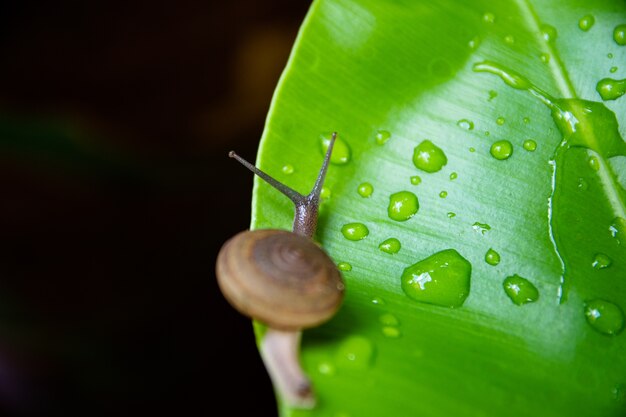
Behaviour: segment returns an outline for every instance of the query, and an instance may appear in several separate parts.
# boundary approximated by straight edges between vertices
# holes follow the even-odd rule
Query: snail
[[[260,344],[260,354],[278,395],[289,405],[300,408],[314,408],[315,396],[310,381],[301,367],[299,359],[299,350],[302,329],[316,326],[330,319],[340,307],[345,287],[340,273],[335,264],[323,249],[312,240],[316,230],[321,191],[336,137],[336,131],[332,136],[313,189],[305,196],[273,178],[231,151],[228,156],[235,159],[290,199],[296,205],[292,231],[265,229],[243,231],[228,240],[222,247],[217,257],[216,272],[219,287],[227,301],[240,312],[266,325],[267,329]]]

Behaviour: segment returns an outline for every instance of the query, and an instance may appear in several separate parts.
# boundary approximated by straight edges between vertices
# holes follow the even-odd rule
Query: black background
[[[253,161],[271,97],[309,3],[285,0],[194,1],[37,1],[1,2],[0,11],[0,416],[188,415],[275,416],[277,411],[272,389],[256,349],[250,321],[229,308],[216,287],[214,267],[217,252],[227,237],[249,226],[252,175],[226,156],[231,148]]]

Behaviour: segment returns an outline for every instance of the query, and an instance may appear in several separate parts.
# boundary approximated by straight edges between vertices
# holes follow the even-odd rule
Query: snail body
[[[315,399],[310,382],[302,370],[299,361],[299,346],[302,329],[316,326],[330,319],[340,307],[345,287],[340,273],[335,264],[325,251],[312,240],[316,229],[321,190],[336,137],[334,132],[312,192],[305,196],[276,180],[232,152],[228,154],[292,200],[295,207],[295,213],[292,231],[265,229],[241,232],[227,241],[218,254],[216,269],[218,284],[225,298],[240,312],[267,325],[268,329],[261,342],[260,351],[267,370],[280,396],[292,406],[306,408],[314,407]]]

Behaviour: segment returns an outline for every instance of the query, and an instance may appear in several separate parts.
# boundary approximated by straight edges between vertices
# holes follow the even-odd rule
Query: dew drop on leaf
[[[352,266],[350,263],[346,262],[341,262],[337,264],[338,269],[341,271],[350,271],[352,270]]]
[[[604,78],[598,82],[596,86],[596,90],[604,101],[611,100],[615,100],[623,96],[626,92],[626,79],[618,80],[613,79],[609,78]]]
[[[337,135],[333,148],[332,154],[330,160],[331,164],[342,165],[347,164],[351,158],[351,152],[350,148],[345,140],[343,140],[341,136]],[[321,134],[320,139],[321,151],[323,155],[325,155],[331,140],[332,135],[331,133]]]
[[[608,255],[601,253],[599,253],[595,255],[591,265],[594,269],[603,269],[607,268],[611,265],[612,261],[610,257]]]
[[[592,28],[595,22],[595,19],[593,15],[585,15],[579,20],[578,25],[580,29],[586,32]]]
[[[416,185],[418,185],[422,182],[421,177],[417,176],[413,176],[410,178],[411,184]]]
[[[379,322],[384,325],[389,326],[397,326],[399,325],[399,321],[396,316],[390,313],[384,313],[386,314],[382,314],[379,318]]]
[[[614,28],[613,34],[613,38],[616,43],[621,46],[622,46],[626,45],[626,24],[620,24]]]
[[[462,119],[457,121],[457,126],[458,126],[463,129],[468,130],[473,130],[474,128],[474,123],[471,121],[467,119]]]
[[[486,252],[485,257],[485,262],[490,265],[495,266],[499,264],[500,262],[500,254],[496,251],[491,248]]]
[[[490,149],[490,153],[495,159],[500,160],[506,160],[512,155],[513,151],[513,147],[511,143],[507,140],[501,140],[493,143]]]
[[[593,156],[591,156],[590,158],[589,156],[588,163],[589,167],[594,171],[598,171],[600,167],[600,163],[597,157]]]
[[[585,303],[584,313],[589,324],[598,332],[608,335],[616,335],[624,328],[624,314],[620,307],[613,303],[605,300],[595,299]]]
[[[379,145],[384,145],[391,137],[391,133],[385,130],[379,130],[376,135],[376,143]]]
[[[548,42],[553,42],[556,40],[557,36],[557,29],[552,26],[548,24],[543,24],[542,26],[541,24],[541,29],[542,37]]]
[[[408,191],[401,191],[391,195],[388,207],[388,215],[392,220],[399,221],[405,221],[411,218],[418,212],[419,206],[419,202],[416,195]]]
[[[421,170],[430,173],[436,172],[442,169],[447,163],[447,158],[442,149],[429,140],[424,140],[419,145],[414,148],[413,161],[414,165]]]
[[[345,238],[352,241],[356,241],[364,239],[369,233],[368,227],[361,223],[356,222],[354,223],[349,223],[342,226],[341,232]]]
[[[449,180],[454,180],[458,178],[458,174],[456,172],[452,172],[449,177],[451,179]]]
[[[398,253],[401,248],[401,242],[396,238],[391,237],[393,238],[389,238],[384,241],[380,243],[379,248],[382,251],[386,253],[393,254]]]
[[[447,191],[443,190],[445,191],[441,191],[439,194],[439,197],[442,198],[446,198],[448,194]]]
[[[528,151],[531,152],[535,151],[537,147],[537,143],[533,140],[532,139],[528,139],[523,142],[523,148]]]
[[[456,213],[452,212],[448,212],[447,215],[447,217],[451,219],[455,217],[456,215]]]
[[[368,182],[364,182],[359,185],[357,190],[359,195],[364,198],[369,198],[372,194],[374,190],[372,184]]]
[[[541,61],[541,62],[546,64],[550,62],[550,54],[546,53],[541,53],[539,57]]]
[[[490,225],[485,223],[475,222],[472,226],[472,227],[475,231],[479,232],[483,235],[490,230],[491,230],[491,226]]]
[[[401,332],[400,331],[397,327],[391,326],[383,326],[382,331],[383,335],[389,338],[397,338],[401,336]]]
[[[282,167],[282,172],[288,175],[293,174],[294,170],[294,169],[293,165],[289,164],[287,164]]]
[[[496,119],[496,123],[501,126],[502,124],[503,126],[505,122],[505,118],[500,116]]]
[[[515,275],[507,277],[503,282],[504,291],[514,304],[520,306],[529,303],[537,301],[539,297],[539,293],[536,287],[527,279],[515,274]]]
[[[370,367],[374,358],[374,346],[370,340],[362,336],[353,335],[348,337],[341,342],[336,353],[336,363],[338,367],[359,370],[364,370]]]
[[[487,23],[495,23],[496,18],[495,14],[490,12],[487,12],[483,14],[483,21]]]

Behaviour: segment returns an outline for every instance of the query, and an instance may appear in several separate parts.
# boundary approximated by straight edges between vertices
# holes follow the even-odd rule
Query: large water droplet
[[[593,15],[585,15],[579,20],[578,25],[580,29],[586,32],[587,31],[591,29],[595,22],[595,19]]]
[[[337,265],[338,269],[341,271],[350,271],[352,270],[352,266],[350,263],[346,262],[339,262]]]
[[[495,266],[499,264],[501,259],[499,253],[494,250],[490,248],[486,253],[485,256],[485,262],[490,265]]]
[[[349,223],[342,226],[341,232],[345,238],[352,241],[356,241],[364,239],[369,233],[368,227],[361,223],[356,222],[354,223]]]
[[[501,140],[493,143],[490,149],[490,153],[495,159],[502,160],[508,159],[512,155],[513,151],[513,147],[511,143],[507,140]]]
[[[346,141],[344,141],[340,135],[337,135],[334,145],[330,161],[332,164],[341,165],[346,164],[350,161],[351,155],[351,151]],[[325,155],[331,140],[332,134],[329,133],[320,135],[320,142],[322,154]]]
[[[613,34],[613,38],[615,42],[619,45],[623,46],[626,45],[626,24],[620,24],[614,28]]]
[[[411,184],[416,185],[418,185],[422,182],[421,177],[417,176],[413,176],[410,178]]]
[[[504,291],[514,304],[521,306],[521,305],[537,301],[539,297],[539,293],[536,287],[528,280],[516,274],[515,275],[507,277],[503,282]]]
[[[531,152],[535,151],[537,147],[537,143],[533,140],[532,139],[528,139],[523,142],[523,148],[528,151]]]
[[[600,95],[604,101],[611,100],[615,100],[622,96],[626,93],[626,79],[618,80],[613,79],[609,78],[604,78],[598,82],[596,86],[596,90]]]
[[[543,24],[542,26],[541,24],[541,29],[542,37],[548,42],[552,42],[556,40],[557,34],[557,29],[552,26],[548,24]]]
[[[424,140],[419,145],[414,148],[413,161],[414,165],[419,169],[431,173],[439,171],[443,166],[447,164],[447,158],[443,150],[435,145],[429,140]]]
[[[624,328],[624,314],[620,307],[615,304],[605,300],[595,299],[585,303],[585,308],[584,312],[588,323],[596,330],[601,333],[608,335],[616,335]]]
[[[457,126],[458,126],[463,129],[468,130],[473,130],[474,128],[474,123],[471,121],[466,119],[462,119],[458,121],[457,122]]]
[[[603,269],[607,268],[611,265],[612,261],[610,257],[608,255],[601,253],[599,253],[595,255],[591,266],[595,269]]]
[[[462,305],[469,294],[471,273],[471,264],[454,249],[448,249],[436,253],[406,268],[403,272],[401,279],[401,285],[403,290],[408,297],[417,301],[448,307],[458,307]]]
[[[406,221],[415,215],[419,208],[419,203],[416,195],[408,191],[401,191],[391,195],[388,210],[388,215],[392,220],[399,221]]]
[[[475,231],[479,232],[483,235],[489,231],[490,229],[491,231],[491,227],[490,225],[485,223],[475,222],[472,226],[472,227]]]
[[[335,362],[339,367],[358,370],[364,370],[370,367],[372,363],[374,355],[374,346],[370,340],[362,336],[349,336],[341,342],[336,353],[336,358]]]
[[[361,197],[365,198],[369,198],[372,194],[374,190],[374,189],[371,183],[366,182],[362,183],[358,186],[358,193]]]
[[[391,137],[391,133],[385,130],[379,130],[376,135],[376,142],[378,145],[382,145],[386,143]]]
[[[380,242],[379,249],[382,251],[390,254],[394,254],[398,252],[401,248],[401,244],[399,240],[395,238],[392,237],[387,239],[381,243]]]

